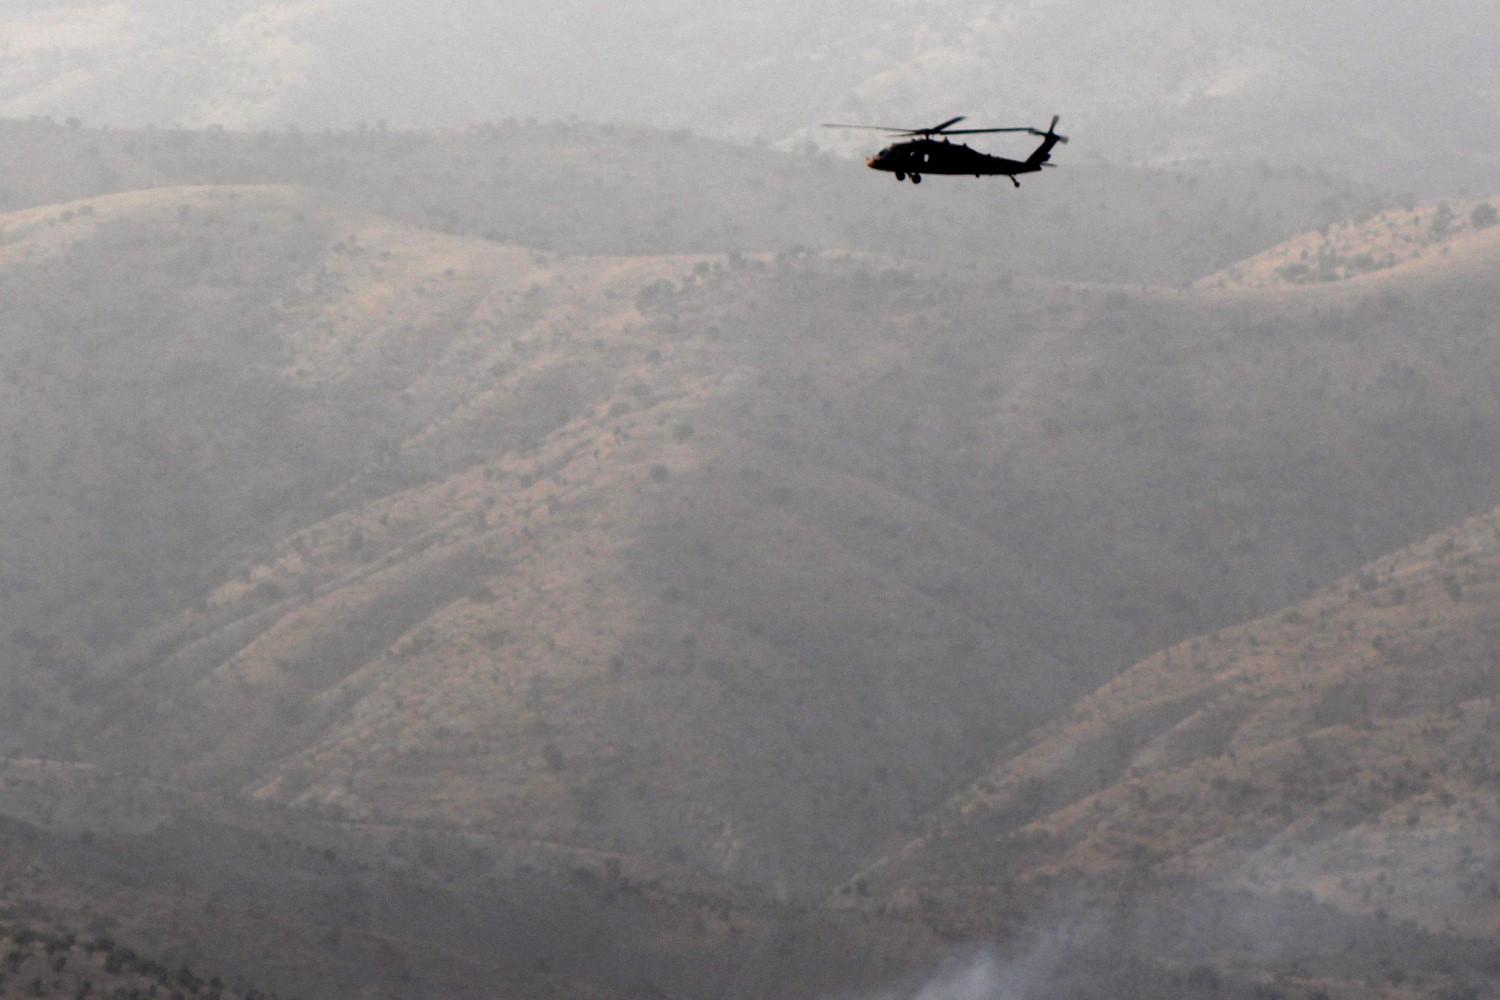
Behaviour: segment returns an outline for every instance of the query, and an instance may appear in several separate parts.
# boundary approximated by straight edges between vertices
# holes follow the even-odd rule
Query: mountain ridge
[[[84,8],[57,3],[35,5],[0,22],[12,45],[9,72],[0,79],[0,115],[75,117],[122,127],[161,121],[194,127],[268,128],[294,121],[308,128],[374,123],[455,125],[492,117],[592,118],[696,130],[746,141],[801,143],[822,120],[923,123],[966,110],[1018,125],[1060,111],[1115,162],[1247,161],[1276,157],[1373,177],[1383,185],[1451,187],[1494,185],[1496,163],[1479,138],[1495,131],[1493,56],[1497,25],[1494,11],[1450,3],[1431,18],[1337,3],[1312,15],[1287,3],[1192,10],[1164,1],[1106,13],[1082,3],[922,4],[773,3],[751,10],[719,11],[673,1],[639,7],[629,18],[605,16],[575,1],[523,18],[511,6],[449,0],[417,15],[396,4],[366,6],[322,0],[299,3],[240,2],[199,12],[164,3]]]

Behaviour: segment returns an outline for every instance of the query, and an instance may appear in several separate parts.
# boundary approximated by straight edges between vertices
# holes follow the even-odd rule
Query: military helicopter
[[[1018,189],[1021,185],[1016,175],[1033,172],[1056,165],[1047,162],[1055,144],[1068,142],[1068,138],[1054,132],[1060,116],[1054,116],[1046,132],[1030,127],[959,129],[951,127],[967,119],[959,116],[929,128],[908,129],[879,126],[825,123],[823,127],[877,130],[911,139],[889,145],[867,161],[869,168],[894,173],[898,181],[903,181],[909,176],[913,184],[920,184],[923,174],[937,174],[987,176],[1008,176]],[[1023,132],[1042,137],[1042,143],[1023,161],[985,154],[961,143],[953,144],[947,136]]]

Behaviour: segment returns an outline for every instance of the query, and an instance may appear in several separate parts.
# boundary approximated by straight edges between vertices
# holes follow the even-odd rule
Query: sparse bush
[[[284,595],[284,588],[274,580],[267,579],[259,582],[256,586],[254,592],[256,598],[266,601],[273,601],[280,600]]]

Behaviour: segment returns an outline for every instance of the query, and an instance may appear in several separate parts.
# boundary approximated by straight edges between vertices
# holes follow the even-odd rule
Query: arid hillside
[[[861,256],[563,258],[415,229],[357,212],[316,208],[293,188],[197,188],[129,194],[6,217],[10,440],[8,602],[7,738],[14,750],[137,765],[174,781],[366,821],[421,823],[622,854],[814,895],[963,784],[1029,725],[1165,643],[1274,608],[1390,547],[1489,504],[1500,487],[1485,458],[1496,427],[1491,285],[1395,269],[1379,284],[1262,299],[944,278]]]
[[[228,995],[405,998],[432,1000],[553,997],[559,1000],[622,1000],[646,997],[805,995],[874,990],[939,960],[943,942],[918,922],[800,907],[697,874],[615,855],[426,825],[361,822],[209,796],[118,770],[32,759],[0,758],[0,935],[12,928],[19,937],[0,987],[29,991],[42,975],[44,995],[110,984],[147,990],[162,970],[197,969],[200,990],[211,995],[210,968]],[[64,969],[45,975],[60,952],[51,939],[74,941]]]
[[[0,121],[0,210],[41,206],[136,189],[190,185],[289,184],[312,190],[319,201],[372,212],[423,228],[560,253],[607,254],[750,253],[798,250],[860,251],[929,262],[985,278],[1013,274],[1122,283],[1183,284],[1311,228],[1388,206],[1390,198],[1324,173],[1243,166],[1154,171],[1103,166],[1086,153],[1058,157],[1063,169],[1027,181],[1021,197],[1002,178],[974,183],[940,177],[920,188],[899,185],[855,160],[732,145],[686,134],[606,125],[505,121],[437,134],[371,130],[322,133],[87,129],[39,121]]]
[[[1197,282],[1198,288],[1260,288],[1336,281],[1425,261],[1428,270],[1450,271],[1489,263],[1495,234],[1486,232],[1500,222],[1500,199],[1479,199],[1450,204],[1446,202],[1407,209],[1388,209],[1363,220],[1327,226],[1287,241]]]
[[[271,826],[256,829],[162,825],[133,838],[106,835],[58,836],[8,819],[0,823],[0,897],[1,997],[167,997],[272,1000],[277,996],[565,997],[569,1000],[617,1000],[623,995],[575,976],[538,968],[533,958],[521,963],[503,946],[487,956],[461,956],[447,942],[373,929],[369,913],[340,919],[331,907],[362,897],[362,881],[399,884],[392,896],[419,912],[430,900],[393,868],[372,872],[339,862],[332,849],[310,850]],[[8,789],[25,762],[5,761]],[[129,786],[116,778],[111,785],[117,795]],[[53,790],[67,777],[52,773]],[[217,865],[206,857],[218,845]]]
[[[267,996],[254,990],[244,993],[226,989],[216,976],[205,977],[186,965],[170,966],[160,960],[142,955],[103,936],[80,938],[76,932],[23,920],[20,924],[0,924],[0,947],[6,956],[0,974],[0,997],[10,1000],[25,998],[71,998],[81,996],[135,996],[158,995],[162,992],[185,998],[213,997],[222,1000]]]
[[[1022,918],[1026,900],[1088,897],[1101,913],[1129,898],[1145,915],[1140,926],[1201,914],[1173,947],[1245,963],[1260,949],[1264,966],[1376,990],[1362,995],[1487,995],[1495,986],[1500,905],[1495,837],[1500,719],[1494,636],[1500,617],[1500,511],[1469,520],[1364,568],[1281,613],[1176,644],[1135,666],[1005,752],[991,772],[926,819],[924,833],[869,868],[842,890],[844,898],[880,897],[947,926],[991,927]]]
[[[455,136],[108,133],[33,124],[4,127],[12,212],[0,216],[0,810],[17,860],[0,905],[40,907],[35,918],[81,935],[92,922],[164,960],[301,995],[568,997],[823,995],[869,989],[937,958],[956,939],[1035,926],[1062,886],[1092,897],[1121,883],[1163,892],[1176,885],[1293,933],[1360,936],[1360,956],[1383,947],[1449,949],[1450,965],[1483,970],[1482,780],[1456,771],[1438,787],[1448,752],[1483,760],[1483,569],[1491,549],[1474,525],[1320,591],[1361,567],[1500,499],[1500,229],[1478,207],[1421,210],[1421,255],[1310,283],[1280,273],[1306,236],[1241,266],[1240,277],[1191,285],[1235,246],[1248,252],[1356,209],[1356,198],[1310,176],[1266,175],[1282,199],[1275,222],[1227,198],[1204,176],[1135,174],[1131,197],[1059,228],[1037,214],[986,258],[973,200],[951,246],[903,234],[911,204],[880,217],[880,202],[831,198],[817,211],[737,174],[736,198],[724,211],[771,230],[778,218],[809,218],[804,247],[724,234],[661,194],[629,204],[621,172],[641,136],[598,147],[557,139],[536,205],[578,209],[548,213],[475,187],[501,149],[541,135],[527,125]],[[1215,955],[1180,996],[1252,996],[1274,956]],[[1449,824],[1458,865],[1401,841],[1404,867],[1368,862],[1387,843]],[[1195,964],[1176,953],[1141,960],[1140,996],[1176,989]],[[1031,240],[1083,246],[1069,269],[1008,266]],[[842,164],[767,152],[744,155],[847,189]],[[686,155],[750,167],[729,147],[673,138]],[[1291,995],[1353,981],[1346,968],[1313,968]],[[1078,965],[1080,990],[1098,984],[1115,958]],[[1424,988],[1464,984],[1406,964]],[[957,187],[924,204],[964,209]]]

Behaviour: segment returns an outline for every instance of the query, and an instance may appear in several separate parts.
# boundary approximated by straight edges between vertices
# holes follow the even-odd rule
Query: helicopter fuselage
[[[964,144],[925,138],[897,143],[882,150],[866,162],[871,169],[897,174],[899,180],[909,176],[917,183],[924,174],[988,176],[1008,176],[1014,181],[1016,175],[1041,171],[1048,158],[1052,142],[1046,142],[1025,161],[982,153]]]
[[[891,133],[903,139],[887,147],[866,162],[870,168],[894,174],[899,182],[909,179],[919,185],[924,174],[1008,176],[1017,188],[1021,185],[1016,175],[1037,172],[1049,165],[1050,153],[1057,144],[1068,142],[1068,138],[1055,132],[1060,116],[1054,115],[1046,131],[1029,126],[956,129],[952,127],[965,120],[964,116],[955,117],[931,128],[906,129],[880,125],[836,123],[824,123],[824,127],[862,129]],[[982,153],[962,143],[953,143],[949,136],[994,133],[1027,133],[1041,138],[1041,142],[1025,160],[1018,160]]]

